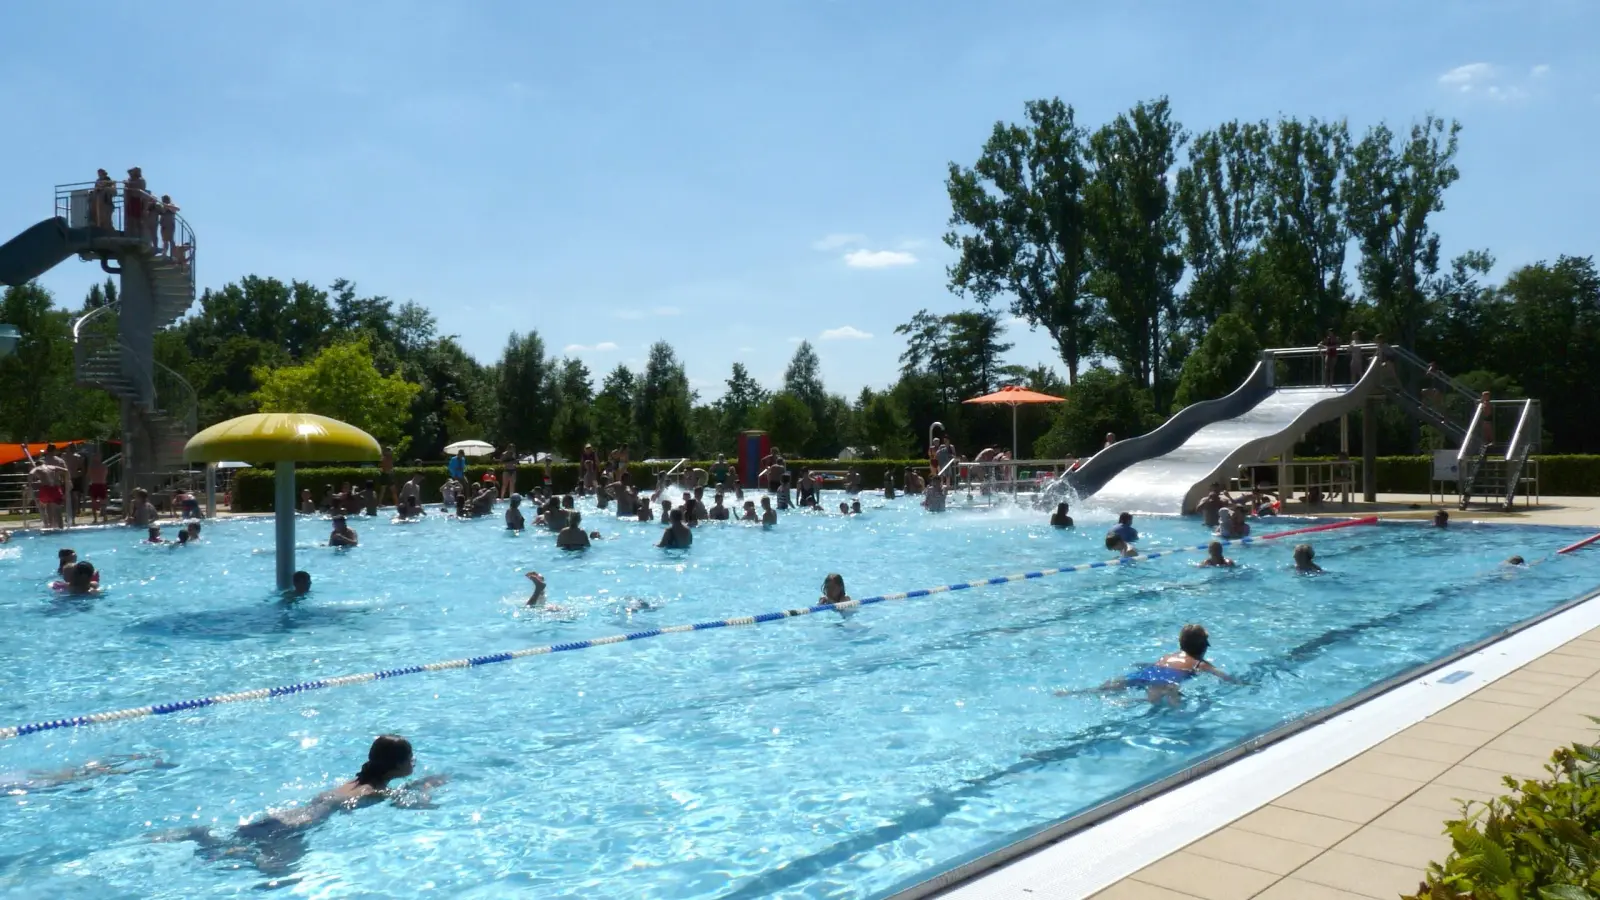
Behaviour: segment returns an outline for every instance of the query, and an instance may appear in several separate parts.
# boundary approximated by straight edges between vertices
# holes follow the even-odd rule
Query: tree
[[[595,443],[604,449],[629,448],[631,453],[638,448],[633,426],[637,377],[624,365],[619,364],[604,378],[601,389],[596,398],[594,408]]]
[[[1084,288],[1089,267],[1086,238],[1084,131],[1076,124],[1074,110],[1057,98],[1026,103],[1026,125],[995,124],[975,166],[969,169],[950,162],[946,186],[952,209],[945,243],[960,254],[948,271],[952,291],[972,296],[987,307],[1003,294],[1011,297],[1010,312],[1052,336],[1071,381],[1075,382],[1081,361],[1091,356],[1096,347],[1091,322],[1095,310]]]
[[[762,411],[761,417],[762,427],[768,434],[772,445],[781,449],[789,448],[788,452],[793,453],[796,449],[804,447],[811,441],[815,428],[809,409],[801,399],[787,391],[782,391],[772,396]]]
[[[691,412],[693,401],[685,371],[670,344],[658,340],[650,348],[645,370],[635,397],[634,420],[637,437],[645,447],[645,452],[669,456],[687,456],[692,448]]]
[[[1401,347],[1413,349],[1427,314],[1426,284],[1439,270],[1440,238],[1429,226],[1428,216],[1444,209],[1443,193],[1460,175],[1453,162],[1458,144],[1459,122],[1447,123],[1430,115],[1423,122],[1413,125],[1408,139],[1397,148],[1394,133],[1385,125],[1373,126],[1353,151],[1344,190],[1348,225],[1363,253],[1357,269],[1368,300],[1375,305],[1384,328]]]
[[[757,412],[767,399],[768,393],[748,372],[747,368],[740,362],[733,362],[730,376],[726,382],[726,390],[722,398],[716,403],[716,408],[721,417],[721,429],[730,436],[753,426]]]
[[[1230,311],[1239,311],[1250,258],[1263,231],[1260,196],[1270,134],[1267,124],[1230,122],[1197,136],[1189,147],[1189,164],[1178,172],[1174,203],[1185,230],[1184,252],[1192,277],[1183,308],[1184,317],[1202,330]]]
[[[115,431],[116,413],[106,394],[74,387],[72,337],[67,313],[54,309],[51,293],[34,283],[8,287],[0,297],[0,322],[15,326],[21,334],[12,354],[0,358],[0,429],[9,441],[20,442],[107,436]],[[60,433],[62,427],[94,430],[79,434]]]
[[[854,417],[855,431],[859,438],[857,450],[871,449],[871,454],[881,458],[902,459],[911,454],[910,430],[906,418],[889,394],[864,388],[858,400]]]
[[[1166,180],[1186,137],[1173,118],[1166,97],[1138,105],[1094,133],[1089,142],[1089,155],[1095,169],[1085,195],[1088,244],[1094,269],[1088,283],[1092,292],[1103,300],[1102,346],[1136,384],[1150,386],[1160,407],[1166,344],[1176,316],[1175,288],[1183,273],[1179,223]]]
[[[1262,304],[1250,313],[1258,323],[1258,337],[1269,346],[1298,346],[1314,343],[1326,327],[1338,327],[1350,305],[1345,278],[1346,251],[1350,240],[1343,187],[1350,154],[1350,139],[1346,123],[1280,118],[1267,149],[1266,187],[1260,195],[1266,229],[1254,267],[1261,282]]]
[[[404,428],[410,414],[410,404],[421,387],[396,375],[383,376],[376,372],[366,338],[333,345],[318,353],[308,363],[272,369],[261,367],[253,373],[260,386],[255,398],[262,412],[314,413],[337,419],[367,431],[381,443],[395,446],[398,453],[405,452]]]
[[[545,345],[537,331],[530,331],[525,335],[513,331],[509,336],[499,364],[499,375],[496,387],[496,400],[499,412],[497,427],[498,442],[515,444],[530,451],[547,446],[557,407],[557,389],[554,359],[545,357]]]
[[[551,441],[566,458],[577,458],[594,435],[593,400],[593,389],[589,371],[580,359],[567,358],[561,361],[557,383],[559,406],[552,423]]]
[[[1593,257],[1560,256],[1554,263],[1542,262],[1523,267],[1510,274],[1498,292],[1509,322],[1502,347],[1493,361],[1495,370],[1513,377],[1530,396],[1543,399],[1542,412],[1545,426],[1559,441],[1564,452],[1600,452],[1600,421],[1594,417],[1593,403],[1580,400],[1594,397],[1600,375],[1600,275]]]
[[[1206,333],[1195,352],[1188,356],[1183,365],[1174,398],[1174,406],[1179,408],[1201,401],[1224,396],[1238,387],[1261,358],[1260,349],[1253,328],[1240,316],[1231,312],[1219,316]]]
[[[1034,443],[1034,456],[1044,459],[1091,455],[1103,446],[1105,434],[1109,432],[1124,438],[1144,433],[1160,423],[1161,417],[1156,414],[1149,389],[1120,372],[1115,372],[1098,366],[1090,369],[1067,392],[1067,403],[1061,404],[1051,430]]]
[[[952,369],[951,373],[958,401],[992,392],[997,386],[1003,365],[1002,356],[1015,345],[1001,341],[1006,329],[994,312],[956,312],[942,318],[948,335],[946,341]]]

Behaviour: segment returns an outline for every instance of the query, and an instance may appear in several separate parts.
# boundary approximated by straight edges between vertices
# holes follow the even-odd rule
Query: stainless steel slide
[[[1122,453],[1102,464],[1100,460],[1130,441],[1120,442],[1096,455],[1068,479],[1081,498],[1091,499],[1094,506],[1110,510],[1151,513],[1190,513],[1213,481],[1224,482],[1235,475],[1239,466],[1265,462],[1292,448],[1310,427],[1359,409],[1365,397],[1378,388],[1382,368],[1371,363],[1357,384],[1331,387],[1295,387],[1247,391],[1251,404],[1224,418],[1215,418],[1185,434],[1180,444],[1168,450],[1148,442],[1145,449],[1158,449],[1156,453]],[[1214,404],[1236,398],[1261,377],[1262,364],[1241,389]],[[1195,407],[1188,407],[1161,428],[1165,428]],[[1157,436],[1159,429],[1143,438]],[[1088,471],[1092,478],[1080,478]]]

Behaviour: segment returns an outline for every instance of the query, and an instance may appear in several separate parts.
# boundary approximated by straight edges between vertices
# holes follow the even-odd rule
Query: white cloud
[[[871,339],[873,335],[849,325],[841,327],[825,330],[820,335],[821,340],[858,340]]]
[[[1532,67],[1530,71],[1530,76],[1537,78],[1543,77],[1549,74],[1551,67],[1547,64],[1539,64]]]
[[[618,350],[618,345],[613,342],[606,341],[592,345],[574,344],[570,344],[563,348],[563,352],[569,354],[587,352],[606,352]]]
[[[846,247],[862,243],[866,240],[865,235],[850,233],[829,234],[814,242],[812,246],[816,250],[824,252],[836,250]]]
[[[1493,79],[1495,75],[1495,67],[1488,63],[1479,62],[1458,66],[1439,76],[1438,81],[1441,85],[1455,88],[1462,92],[1469,92]]]
[[[917,263],[917,257],[910,252],[893,250],[874,250],[858,249],[846,253],[843,258],[846,265],[852,268],[872,269],[905,266]]]

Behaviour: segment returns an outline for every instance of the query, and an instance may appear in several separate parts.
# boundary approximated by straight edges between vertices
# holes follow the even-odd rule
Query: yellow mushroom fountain
[[[295,569],[295,463],[300,462],[354,462],[379,460],[382,451],[377,441],[367,432],[346,423],[316,414],[288,413],[257,413],[234,418],[207,428],[190,439],[184,449],[184,461],[211,463],[232,460],[275,463],[276,578],[278,590],[290,589]]]

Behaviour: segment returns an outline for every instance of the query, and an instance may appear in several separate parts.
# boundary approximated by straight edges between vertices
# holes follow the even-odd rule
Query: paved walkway
[[[1459,800],[1483,800],[1506,792],[1501,776],[1538,777],[1554,748],[1573,741],[1594,741],[1598,727],[1586,717],[1600,712],[1600,629],[1596,629],[1515,671],[1306,784],[1092,896],[1097,900],[1247,900],[1394,900],[1401,892],[1415,891],[1428,863],[1441,859],[1451,850],[1441,824],[1459,812]]]

